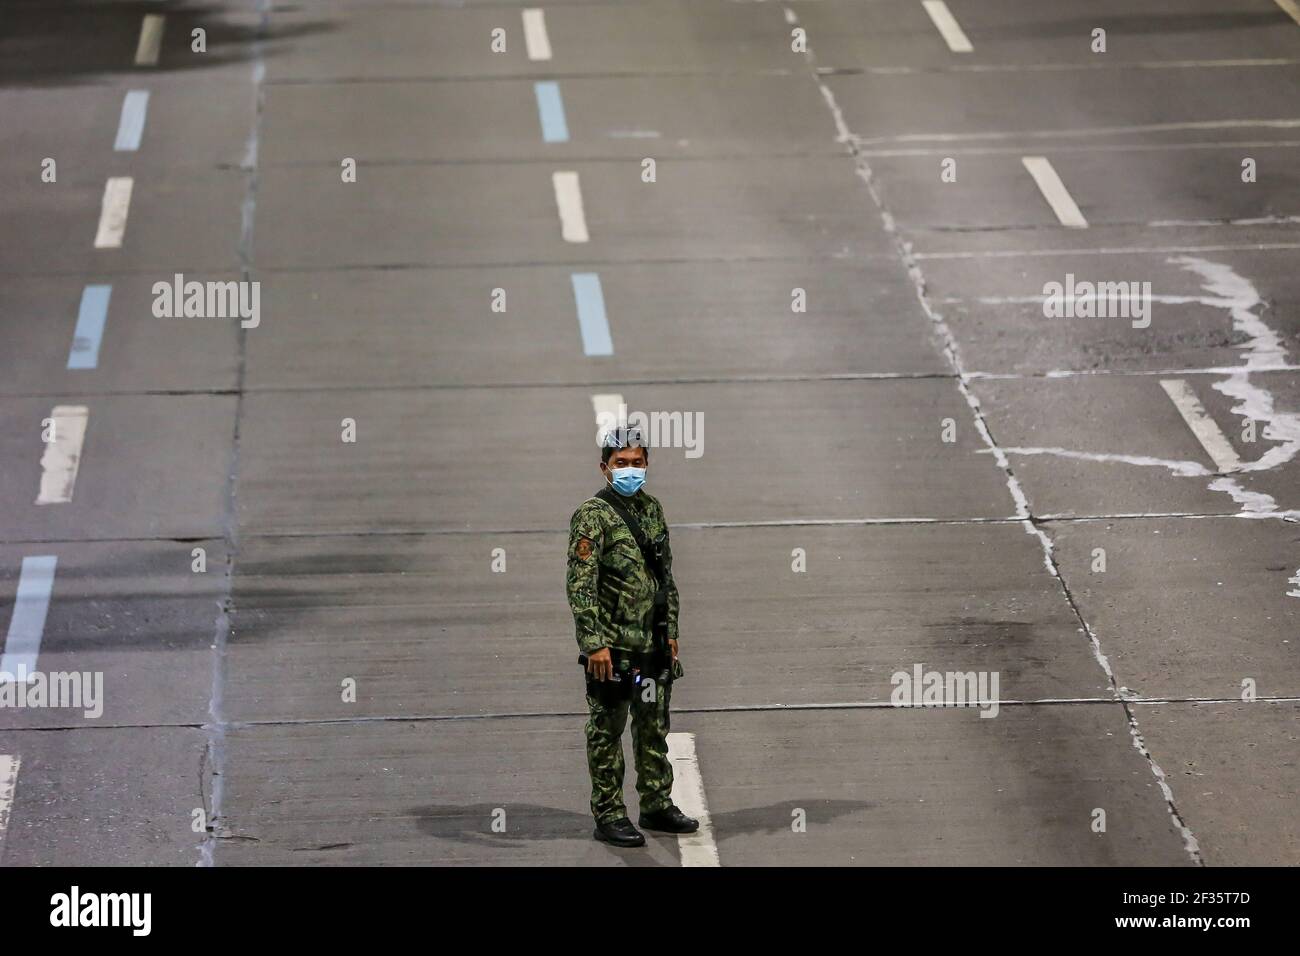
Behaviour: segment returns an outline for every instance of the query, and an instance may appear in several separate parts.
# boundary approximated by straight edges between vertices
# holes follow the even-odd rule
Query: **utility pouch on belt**
[[[590,673],[586,673],[586,693],[604,706],[613,706],[625,700],[629,700],[636,691],[642,673],[640,668],[636,666],[630,657],[617,650],[611,648],[611,661],[613,668],[611,679],[602,681],[597,679]],[[588,660],[587,655],[583,654],[577,659],[586,672]]]
[[[586,692],[604,706],[613,706],[642,692],[644,686],[643,681],[656,681],[662,685],[667,685],[683,674],[680,662],[673,660],[672,667],[662,668],[660,654],[630,654],[610,648],[613,673],[611,680],[601,681],[586,673]],[[588,661],[586,654],[580,654],[578,660],[585,673]]]

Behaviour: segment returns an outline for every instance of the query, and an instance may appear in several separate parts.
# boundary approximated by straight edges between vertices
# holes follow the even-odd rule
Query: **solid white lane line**
[[[122,243],[126,226],[133,187],[133,177],[114,177],[107,180],[102,201],[101,215],[94,243],[94,248],[119,248]]]
[[[1206,412],[1193,391],[1184,379],[1161,379],[1160,384],[1215,465],[1217,473],[1225,473],[1239,470],[1242,464],[1235,451],[1215,422]]]
[[[946,4],[943,0],[923,0],[923,6],[952,52],[972,52],[973,48],[969,40]]]
[[[156,66],[159,60],[161,42],[165,20],[162,14],[146,14],[143,18],[135,59],[135,64],[139,66]]]
[[[543,9],[537,8],[529,8],[522,11],[522,17],[527,53],[530,60],[539,61],[547,61],[553,57],[546,26]]]
[[[1087,228],[1088,224],[1051,164],[1045,157],[1037,156],[1022,157],[1022,163],[1032,176],[1062,225],[1072,228]]]
[[[72,500],[88,419],[88,406],[55,406],[51,414],[53,433],[52,440],[47,443],[40,461],[42,472],[40,491],[35,503],[39,505],[68,502]]]
[[[0,854],[3,854],[5,836],[13,802],[20,763],[20,758],[16,755],[10,755],[0,754]]]
[[[674,778],[671,795],[673,802],[687,815],[700,821],[697,833],[678,835],[681,864],[685,867],[716,867],[720,865],[696,750],[694,733],[669,733],[667,737]]]
[[[57,567],[57,555],[33,555],[23,557],[15,600],[0,661],[0,681],[18,679],[29,681],[34,680]]]
[[[1278,6],[1284,11],[1298,24],[1300,24],[1300,4],[1297,4],[1296,0],[1275,0]]]
[[[590,241],[585,218],[578,172],[564,171],[553,173],[553,187],[562,227],[562,236],[565,241],[576,243],[585,243]]]

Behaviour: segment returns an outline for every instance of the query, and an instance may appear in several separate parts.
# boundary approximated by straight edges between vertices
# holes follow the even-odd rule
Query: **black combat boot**
[[[594,833],[595,839],[618,847],[639,847],[645,845],[645,838],[631,823],[627,816],[607,823],[597,823]]]
[[[688,817],[676,805],[670,805],[664,809],[648,813],[643,812],[638,821],[641,828],[657,831],[673,833],[691,833],[697,831],[699,827],[698,820]]]

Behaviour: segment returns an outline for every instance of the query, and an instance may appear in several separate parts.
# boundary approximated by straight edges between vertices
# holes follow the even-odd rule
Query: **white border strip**
[[[694,833],[677,835],[682,867],[719,867],[720,863],[696,751],[694,733],[668,733],[667,738],[674,779],[671,795],[673,803],[687,815],[699,820],[699,829]]]
[[[3,851],[5,835],[10,815],[15,792],[18,773],[21,761],[19,756],[0,754],[0,855]]]

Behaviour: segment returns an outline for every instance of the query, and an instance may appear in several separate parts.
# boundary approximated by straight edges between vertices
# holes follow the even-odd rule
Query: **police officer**
[[[638,428],[621,426],[608,430],[602,438],[600,471],[606,486],[576,509],[572,517],[568,554],[567,592],[586,675],[588,718],[585,728],[596,839],[621,847],[644,846],[645,839],[628,818],[623,799],[624,762],[622,736],[630,710],[641,828],[670,833],[694,833],[700,824],[671,803],[672,774],[667,745],[671,684],[682,672],[677,647],[678,592],[672,578],[667,526],[660,502],[642,489],[649,457]]]

